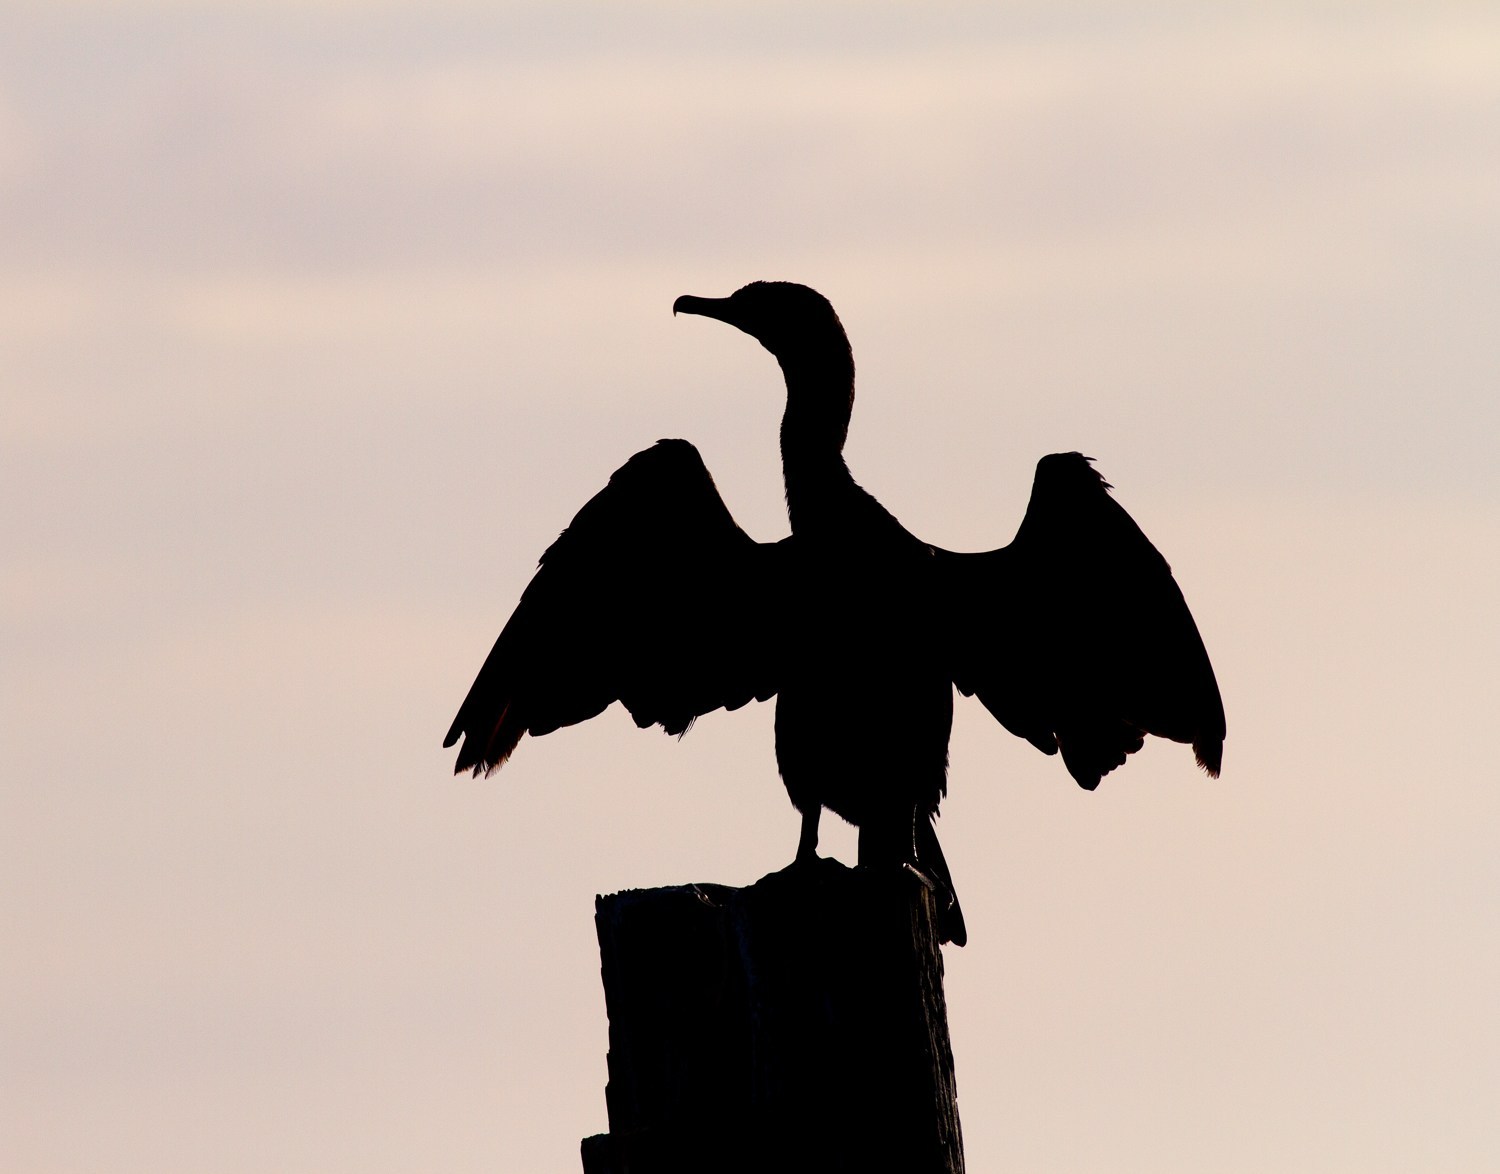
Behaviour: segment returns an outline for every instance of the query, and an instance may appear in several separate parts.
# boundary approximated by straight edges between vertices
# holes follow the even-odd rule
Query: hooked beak
[[[674,316],[679,313],[684,313],[710,317],[734,326],[740,327],[732,313],[731,298],[705,298],[688,295],[683,295],[675,300],[672,307]]]

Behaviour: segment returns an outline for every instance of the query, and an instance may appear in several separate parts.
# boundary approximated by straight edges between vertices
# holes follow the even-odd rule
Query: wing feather
[[[757,544],[733,521],[695,447],[683,440],[664,440],[628,460],[544,553],[537,572],[480,670],[444,741],[446,747],[463,738],[454,772],[489,773],[504,763],[525,733],[537,736],[586,720],[620,700],[639,727],[660,725],[669,733],[682,734],[701,714],[769,698],[777,691],[775,639],[780,627],[772,611],[784,544]]]
[[[1215,676],[1195,622],[1165,560],[1109,492],[1110,486],[1080,453],[1052,454],[1039,462],[1026,515],[1010,546],[976,555],[937,551],[948,592],[955,604],[948,639],[955,683],[966,695],[975,695],[1006,728],[1048,754],[1060,752],[1074,779],[1089,790],[1142,746],[1147,733],[1192,745],[1199,766],[1215,777],[1220,769],[1226,721]]]

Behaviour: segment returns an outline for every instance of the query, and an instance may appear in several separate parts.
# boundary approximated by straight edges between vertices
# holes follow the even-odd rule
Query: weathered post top
[[[932,895],[916,877],[900,871],[852,870],[830,859],[812,866],[794,865],[743,889],[708,884],[628,891],[597,898],[596,917],[609,1022],[608,1132],[583,1142],[584,1174],[713,1174],[748,1171],[959,1173],[964,1167]]]

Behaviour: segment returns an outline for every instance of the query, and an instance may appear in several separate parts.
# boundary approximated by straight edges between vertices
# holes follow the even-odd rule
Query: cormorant
[[[942,937],[962,946],[967,934],[933,824],[945,786],[953,687],[978,699],[1009,731],[1061,759],[1077,783],[1091,790],[1150,734],[1193,745],[1199,767],[1217,777],[1226,725],[1215,677],[1199,633],[1166,562],[1109,492],[1111,487],[1079,452],[1042,457],[1021,526],[1007,547],[959,555],[916,538],[853,479],[842,456],[854,396],[854,363],[845,332],[829,301],[805,285],[755,281],[726,298],[678,297],[672,311],[714,317],[753,336],[778,360],[788,396],[780,434],[790,538],[758,544],[734,523],[695,447],[683,440],[663,440],[629,459],[549,548],[463,702],[443,745],[463,739],[454,772],[489,773],[505,762],[523,734],[541,735],[584,720],[620,700],[640,727],[656,724],[679,736],[702,714],[776,696],[775,734],[778,769],[802,821],[796,859],[813,861],[824,806],[858,826],[860,864],[905,863],[937,883]]]

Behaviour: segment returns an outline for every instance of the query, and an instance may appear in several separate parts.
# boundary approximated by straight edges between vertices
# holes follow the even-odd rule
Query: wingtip
[[[501,763],[489,763],[481,759],[477,760],[468,756],[461,751],[455,763],[453,773],[455,777],[467,774],[476,779],[489,776]]]
[[[457,720],[444,742],[444,748],[451,748],[462,736],[463,740],[456,757],[453,772],[455,776],[471,772],[477,777],[484,765],[481,754],[478,750],[474,738],[467,736]]]
[[[502,767],[510,758],[521,738],[527,731],[523,728],[500,729],[498,722],[496,732],[489,739],[481,741],[471,731],[466,735],[457,757],[454,770],[455,775],[470,772],[474,778],[487,778]]]
[[[452,748],[464,734],[465,714],[467,707],[467,700],[465,705],[460,707],[460,711],[456,714],[444,739],[443,748]]]

